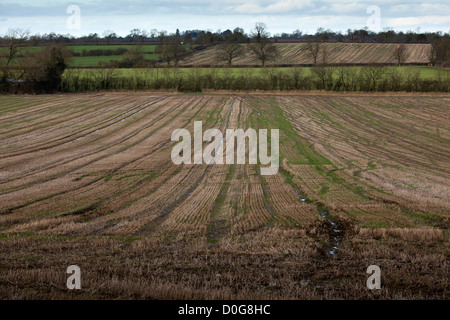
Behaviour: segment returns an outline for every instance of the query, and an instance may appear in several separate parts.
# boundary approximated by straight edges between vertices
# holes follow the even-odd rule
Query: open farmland
[[[124,54],[118,55],[101,55],[103,54],[90,55],[89,52],[93,50],[101,51],[121,49],[131,51],[137,49],[141,51],[145,59],[150,60],[158,60],[158,55],[154,53],[158,45],[136,45],[132,44],[126,45],[107,45],[105,44],[101,45],[69,45],[65,48],[73,54],[68,64],[70,68],[98,67],[102,63],[109,63],[113,61],[120,61],[124,59]],[[47,46],[29,46],[23,50],[22,56],[20,59],[29,54],[44,50]],[[0,47],[0,53],[6,49],[1,47]]]
[[[325,43],[322,45],[327,54],[326,63],[331,64],[350,64],[354,65],[375,64],[395,64],[396,62],[392,55],[393,51],[399,44],[387,43]],[[306,43],[276,43],[280,55],[278,59],[267,63],[267,65],[312,65],[314,62],[310,53],[307,49]],[[406,44],[405,64],[425,64],[429,63],[428,53],[430,49],[430,44]],[[216,47],[209,48],[195,53],[179,64],[183,66],[211,66],[217,64],[216,57]],[[233,65],[238,66],[259,66],[260,62],[253,56],[248,51],[245,55],[238,57],[233,61]]]
[[[326,62],[332,64],[348,64],[352,65],[377,64],[396,64],[395,60],[392,56],[392,51],[399,45],[395,43],[339,43],[324,43],[323,46],[327,53],[327,57]],[[159,55],[155,53],[157,45],[104,45],[69,45],[65,47],[76,55],[70,59],[69,68],[99,67],[100,62],[105,63],[122,60],[125,55],[117,55],[105,56],[101,55],[89,56],[84,56],[82,51],[87,52],[94,50],[111,50],[124,49],[131,51],[137,48],[144,54],[144,58],[148,60],[159,60]],[[313,60],[304,43],[276,43],[281,56],[277,60],[266,64],[272,66],[295,65],[313,65]],[[205,66],[209,67],[219,65],[215,58],[217,46],[210,46],[203,50],[190,52],[186,58],[180,62],[179,66]],[[431,45],[426,43],[422,44],[418,43],[406,44],[407,49],[404,64],[429,64],[429,59],[428,55]],[[255,67],[261,64],[248,52],[236,58],[233,62],[233,65],[243,67],[241,66]],[[45,49],[44,46],[29,46],[25,51],[30,53]],[[165,66],[166,62],[161,62],[160,65]],[[247,44],[242,44],[243,47],[247,48]],[[188,50],[192,46],[186,46]]]
[[[447,299],[450,292],[450,111],[450,95],[365,94],[172,94],[140,92],[128,93],[68,94],[0,97],[0,298],[91,299],[120,298],[183,299],[360,299],[383,298]],[[176,129],[185,128],[192,132],[194,121],[203,121],[203,129],[280,129],[280,169],[273,177],[260,175],[260,165],[173,165],[171,133]],[[66,267],[76,264],[82,269],[82,290],[74,292],[66,289]],[[367,267],[374,264],[381,266],[383,290],[370,292],[366,287]]]

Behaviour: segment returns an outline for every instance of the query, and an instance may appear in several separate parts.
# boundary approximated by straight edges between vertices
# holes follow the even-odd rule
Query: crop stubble
[[[97,297],[206,298],[350,298],[393,297],[444,298],[448,294],[449,156],[449,97],[369,95],[202,95],[102,93],[32,97],[1,97],[0,124],[0,244],[2,248],[0,268],[0,297],[30,297],[26,287],[40,297]],[[275,176],[260,176],[259,165],[173,165],[170,159],[172,131],[178,128],[193,130],[194,120],[203,120],[203,129],[280,128],[281,169]],[[85,290],[75,296],[56,283],[63,276],[54,271],[78,260],[87,271]],[[337,259],[326,255],[328,236],[317,208],[326,207],[345,235]],[[364,289],[364,267],[377,262],[389,271],[384,282],[389,289],[375,297]],[[435,275],[418,280],[419,286],[410,286],[424,270],[433,270]],[[409,274],[407,267],[413,261],[418,264]],[[425,281],[435,281],[434,289]],[[405,281],[394,280],[401,275]],[[92,245],[93,254],[86,251]]]

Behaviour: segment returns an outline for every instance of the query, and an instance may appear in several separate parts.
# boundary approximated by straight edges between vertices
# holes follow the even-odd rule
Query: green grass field
[[[120,61],[123,57],[121,54],[116,56],[100,56],[78,57],[72,57],[70,64],[70,67],[94,67],[98,66],[100,62],[107,63],[113,61]],[[99,49],[108,50],[113,50],[121,48],[124,48],[129,50],[137,46],[135,45],[76,45],[74,46],[68,46],[67,48],[75,53],[81,53],[85,50],[95,50]],[[158,55],[154,53],[156,49],[157,45],[141,45],[141,50],[146,53],[145,55],[145,59],[150,60],[154,60],[158,59]]]
[[[67,46],[68,49],[72,51],[77,53],[81,53],[84,50],[95,50],[99,49],[108,50],[113,50],[121,48],[130,49],[131,49],[137,46],[135,45],[76,45],[72,46]],[[142,51],[147,52],[155,52],[157,45],[142,45],[141,47]]]
[[[198,72],[203,75],[210,74],[214,74],[220,77],[224,76],[228,72],[233,76],[257,75],[264,76],[271,72],[289,72],[295,68],[290,67],[278,67],[274,68],[199,68],[162,68],[150,69],[149,72],[159,73],[162,76],[167,73],[171,76],[176,76],[174,75],[185,77]],[[387,72],[395,70],[402,76],[405,77],[411,74],[420,73],[420,78],[433,78],[440,75],[450,77],[450,70],[444,68],[424,66],[402,66],[398,67],[394,66],[387,66]],[[98,58],[109,58],[112,60],[121,57],[111,56],[109,57],[91,57],[79,58],[79,60],[74,60],[73,64],[77,64],[79,66],[88,66],[96,61],[103,61]],[[142,74],[143,69],[122,68],[124,69],[116,69],[117,75],[131,77],[137,74]],[[299,67],[302,76],[312,76],[311,67]],[[361,67],[357,66],[350,66],[346,68],[355,69],[356,73],[360,71]],[[147,55],[146,58],[151,60],[151,57],[157,55]],[[337,77],[337,72],[335,72],[334,77]],[[81,64],[86,62],[86,64]]]
[[[135,45],[129,44],[131,45],[69,45],[65,47],[68,49],[76,53],[82,53],[83,50],[95,50],[99,49],[108,50],[113,50],[121,48],[130,49],[137,46]],[[145,45],[141,46],[141,48],[144,52],[155,52],[157,45]],[[35,51],[42,50],[46,48],[46,46],[32,46],[26,48],[26,51],[32,52]]]
[[[102,62],[107,63],[111,61],[119,61],[124,57],[120,55],[116,55],[114,56],[86,56],[88,57],[76,56],[72,57],[69,66],[72,67],[97,67],[101,61]],[[129,44],[131,45],[71,45],[67,46],[67,49],[77,54],[82,54],[83,50],[87,51],[100,49],[105,50],[113,50],[121,48],[129,49],[136,48],[136,45]],[[150,60],[154,60],[158,59],[158,55],[154,53],[156,49],[157,45],[144,45],[140,48],[145,54],[145,59]],[[34,46],[30,47],[27,47],[22,54],[30,53],[45,49],[45,46]],[[5,49],[0,48],[1,51]]]
[[[94,67],[98,66],[100,62],[107,63],[113,61],[120,61],[124,57],[119,55],[117,56],[103,56],[81,57],[72,57],[69,66],[72,67]],[[158,55],[156,54],[146,54],[144,59],[150,60],[154,60],[158,59]]]

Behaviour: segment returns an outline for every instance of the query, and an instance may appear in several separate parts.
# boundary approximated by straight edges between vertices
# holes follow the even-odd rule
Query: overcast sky
[[[353,29],[367,27],[374,31],[390,27],[395,30],[432,31],[450,32],[450,0],[424,2],[413,0],[377,0],[361,1],[343,0],[333,1],[323,0],[319,1],[309,0],[228,0],[224,1],[204,0],[107,0],[82,0],[71,2],[60,0],[0,0],[0,33],[5,34],[9,28],[29,28],[32,33],[47,33],[52,32],[64,34],[83,35],[96,32],[100,34],[109,29],[124,37],[132,28],[165,30],[171,32],[189,29],[220,30],[233,29],[239,26],[249,33],[256,22],[265,22],[271,34],[291,31],[298,29],[306,33],[315,32],[319,27],[344,32],[349,28]]]

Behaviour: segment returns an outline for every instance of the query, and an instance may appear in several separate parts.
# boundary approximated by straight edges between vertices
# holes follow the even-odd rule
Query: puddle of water
[[[300,201],[305,202],[306,202],[306,198],[302,196],[297,188],[294,188],[295,191],[298,196],[299,196],[300,200]]]
[[[334,255],[338,252],[340,243],[342,239],[343,238],[339,235],[343,232],[339,228],[338,224],[333,221],[330,219],[328,211],[322,209],[318,207],[318,210],[322,218],[326,220],[329,223],[331,231],[333,235],[333,236],[330,237],[331,241],[331,245],[332,247],[328,249],[328,254],[330,255]],[[299,197],[301,202],[306,202],[307,200],[306,198],[302,196],[298,189],[294,188],[294,189],[296,193]]]
[[[331,236],[332,243],[332,247],[328,250],[329,255],[334,255],[338,252],[339,248],[339,245],[342,239],[340,235],[343,232],[339,228],[337,224],[329,218],[329,214],[328,211],[318,208],[321,216],[330,224],[331,230],[333,234],[333,236]]]

